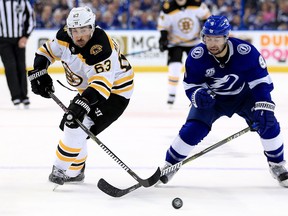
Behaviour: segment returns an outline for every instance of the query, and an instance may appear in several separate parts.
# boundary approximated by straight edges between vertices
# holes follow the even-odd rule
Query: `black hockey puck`
[[[177,197],[178,198],[174,198],[172,202],[172,206],[176,209],[180,209],[183,205],[183,203],[182,199]]]

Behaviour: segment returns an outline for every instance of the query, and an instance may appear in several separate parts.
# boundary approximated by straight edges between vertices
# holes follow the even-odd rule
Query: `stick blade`
[[[150,177],[147,179],[141,180],[143,181],[138,181],[142,186],[146,187],[150,187],[157,183],[159,180],[161,176],[161,169],[158,167],[154,174]]]
[[[128,188],[124,189],[120,189],[115,187],[106,181],[105,179],[101,178],[98,182],[98,184],[97,185],[100,190],[110,196],[117,198],[121,197],[133,191],[142,186],[140,183],[138,183]]]

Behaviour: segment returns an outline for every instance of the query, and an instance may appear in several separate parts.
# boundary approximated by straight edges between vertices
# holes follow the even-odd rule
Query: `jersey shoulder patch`
[[[229,41],[232,43],[236,53],[240,54],[241,55],[246,55],[250,53],[253,48],[254,51],[254,49],[253,45],[252,45],[244,40],[237,38],[233,37],[229,37]]]
[[[111,39],[110,38],[103,29],[99,28],[96,27],[92,37],[88,42],[86,46],[82,49],[81,50],[81,54],[84,58],[85,59],[87,64],[89,65],[93,65],[102,61],[110,57],[114,45],[113,44]]]
[[[193,59],[198,59],[202,57],[204,53],[204,51],[203,47],[199,46],[195,47],[194,49],[192,49],[190,54]]]
[[[246,55],[246,54],[250,53],[251,49],[251,46],[247,44],[243,43],[242,43],[238,45],[237,48],[238,53],[242,55]]]

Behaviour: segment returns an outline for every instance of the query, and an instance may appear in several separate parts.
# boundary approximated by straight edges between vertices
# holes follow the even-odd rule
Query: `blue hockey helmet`
[[[206,35],[217,36],[222,36],[228,37],[229,33],[231,29],[231,26],[227,17],[225,16],[213,15],[211,16],[210,16],[204,24],[204,25],[201,32],[201,37],[204,38],[202,37]]]

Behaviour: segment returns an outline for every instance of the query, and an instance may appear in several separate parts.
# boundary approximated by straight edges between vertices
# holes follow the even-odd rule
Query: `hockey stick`
[[[181,166],[189,162],[194,160],[199,157],[226,143],[246,133],[251,130],[255,130],[254,129],[253,125],[252,128],[248,127],[218,142],[203,150],[198,153],[187,158],[182,161],[171,166],[161,171],[161,176],[163,176],[181,168]],[[109,195],[113,197],[121,197],[141,187],[142,185],[138,183],[125,189],[120,189],[115,187],[102,178],[98,181],[97,185],[100,190]]]
[[[148,52],[152,50],[153,49],[157,49],[159,48],[151,47],[149,49],[140,51],[133,52],[126,54],[123,55],[126,56],[131,56],[140,54]],[[171,48],[182,44],[187,42],[191,42],[199,38],[195,38],[188,40],[184,41],[174,44],[171,46],[168,47]]]
[[[153,49],[151,46],[150,48],[146,50],[138,51],[126,54],[123,55],[125,56],[129,56],[136,55],[148,52],[152,50]]]
[[[153,175],[147,179],[143,179],[141,178],[136,174],[119,158],[106,146],[78,119],[75,119],[75,120],[82,130],[93,140],[113,159],[115,161],[126,171],[137,181],[138,181],[140,185],[145,187],[149,187],[155,184],[159,179],[161,175],[161,171],[159,167]],[[50,97],[60,106],[65,113],[68,113],[68,109],[56,96],[56,95],[51,92],[49,92]]]

